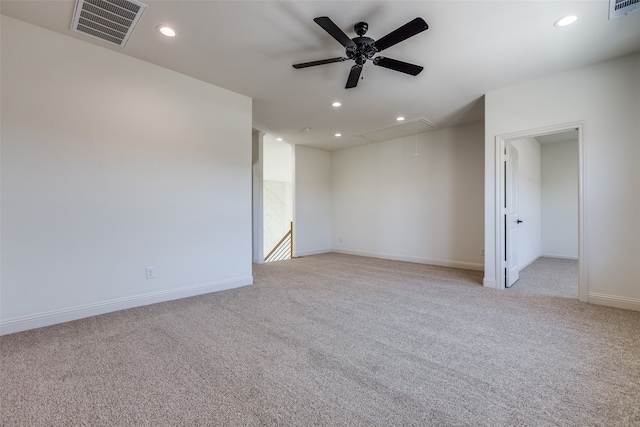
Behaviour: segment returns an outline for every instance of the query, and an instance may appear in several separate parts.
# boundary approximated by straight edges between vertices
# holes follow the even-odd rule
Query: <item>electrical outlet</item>
[[[154,279],[155,277],[155,267],[147,267],[146,270],[146,279]]]
[[[341,238],[339,238],[339,243],[343,244],[341,243],[343,243],[343,239]]]

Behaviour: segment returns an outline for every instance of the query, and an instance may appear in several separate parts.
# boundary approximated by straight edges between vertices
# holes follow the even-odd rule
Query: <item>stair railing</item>
[[[290,229],[275,246],[264,259],[264,262],[271,262],[284,260],[293,258],[293,224],[294,223],[290,222]]]

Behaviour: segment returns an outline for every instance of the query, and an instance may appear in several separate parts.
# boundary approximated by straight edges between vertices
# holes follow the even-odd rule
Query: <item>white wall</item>
[[[294,256],[301,256],[331,252],[331,157],[329,152],[299,145],[295,145],[294,153]]]
[[[1,246],[1,330],[2,334],[153,302],[251,284],[251,99],[124,55],[9,18],[2,15]],[[156,279],[145,280],[145,267],[156,267]]]
[[[541,246],[542,255],[549,257],[578,259],[578,140],[541,145],[541,183],[542,187],[541,214],[542,227]]]
[[[541,256],[541,174],[540,145],[535,138],[526,138],[509,142],[518,150],[518,180],[517,199],[518,219],[524,221],[518,225],[518,265],[521,270]]]
[[[332,245],[335,252],[473,269],[482,269],[483,225],[483,123],[476,123],[452,128],[442,129],[413,136],[332,152]]]
[[[640,86],[637,81],[640,70],[640,53],[487,93],[485,99],[485,234],[487,253],[485,260],[485,285],[496,286],[498,279],[496,256],[495,202],[496,198],[495,147],[496,136],[532,129],[538,129],[576,122],[584,123],[583,142],[585,209],[585,258],[588,298],[590,302],[640,310],[640,280],[636,268],[640,259],[640,193],[637,188],[640,181],[640,145],[637,140],[640,133]]]

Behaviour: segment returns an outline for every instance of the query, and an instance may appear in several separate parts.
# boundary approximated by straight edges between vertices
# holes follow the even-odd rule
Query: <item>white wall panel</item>
[[[331,252],[331,157],[329,152],[299,145],[295,145],[294,150],[294,246],[294,256],[301,256]]]
[[[251,99],[136,59],[9,18],[2,15],[2,114],[1,317],[3,333],[142,304],[251,283]],[[146,266],[156,267],[156,278],[148,281],[145,277]]]
[[[543,256],[577,259],[578,253],[578,141],[567,141],[541,145],[542,191],[541,211],[542,229],[541,243]]]
[[[332,244],[335,251],[377,257],[476,269],[482,269],[483,225],[483,123],[476,123],[457,127],[437,130],[399,139],[332,152]]]

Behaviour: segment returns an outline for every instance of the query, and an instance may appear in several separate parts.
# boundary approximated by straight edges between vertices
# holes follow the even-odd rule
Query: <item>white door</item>
[[[505,286],[510,288],[519,278],[518,245],[518,225],[521,221],[518,218],[517,198],[518,178],[518,151],[512,144],[508,143],[505,146],[506,150],[505,163],[505,263],[506,275]]]

